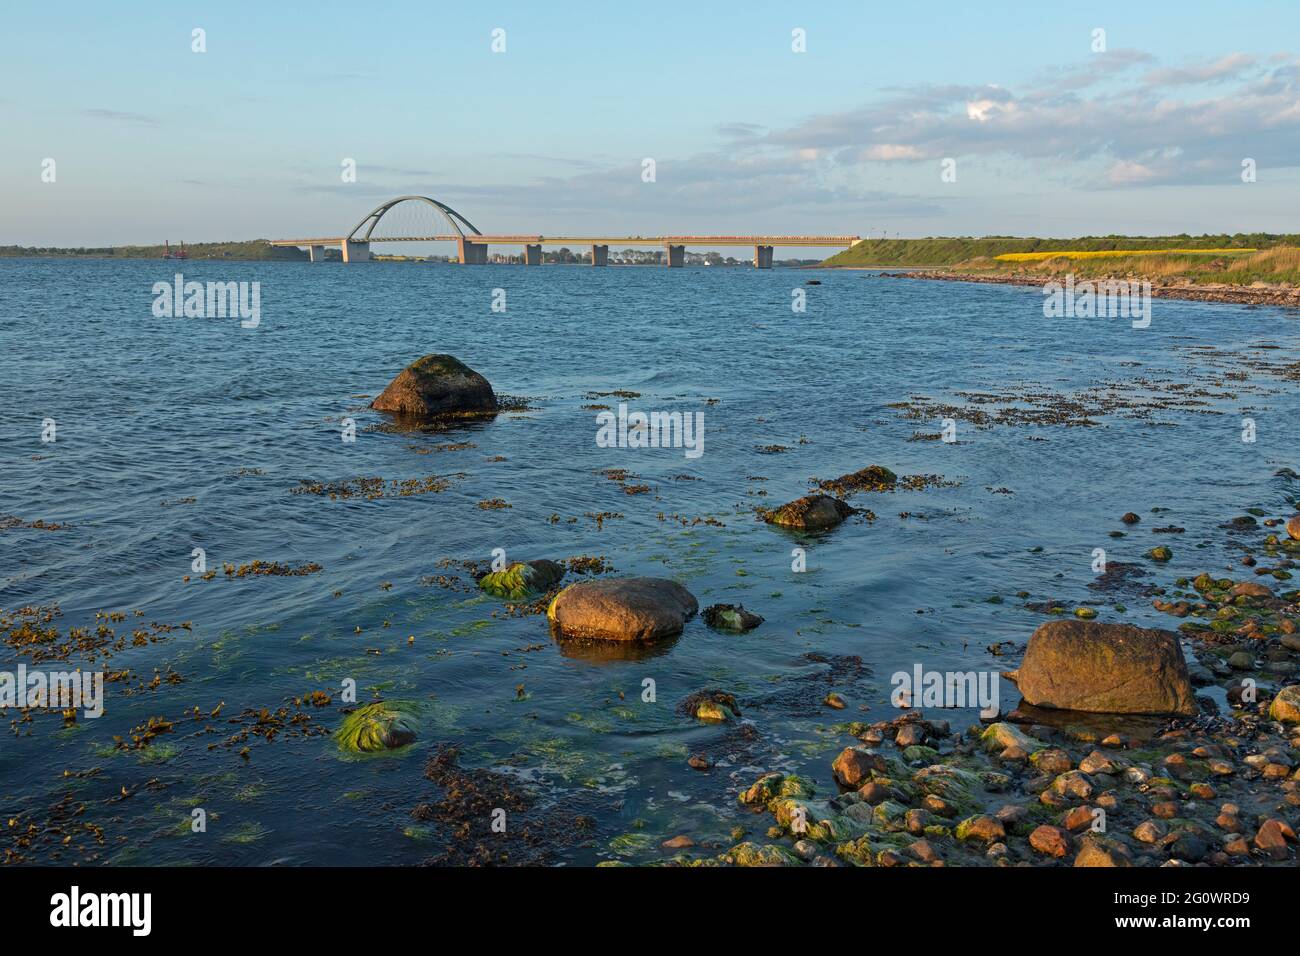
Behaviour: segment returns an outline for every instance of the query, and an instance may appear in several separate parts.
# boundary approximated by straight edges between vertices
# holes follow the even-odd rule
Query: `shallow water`
[[[144,611],[140,621],[193,625],[109,661],[146,679],[170,666],[184,681],[129,695],[110,683],[104,716],[64,730],[57,714],[40,714],[0,745],[0,812],[42,818],[69,791],[106,833],[96,860],[142,863],[410,864],[439,855],[446,835],[409,814],[438,791],[422,770],[437,743],[460,744],[462,766],[502,769],[536,786],[544,804],[593,817],[591,831],[554,838],[556,862],[663,859],[658,842],[679,833],[722,842],[741,817],[734,794],[765,768],[798,769],[827,784],[837,722],[892,718],[890,674],[900,669],[985,670],[1015,666],[985,649],[999,640],[1022,644],[1042,618],[1014,596],[1096,606],[1102,620],[1169,625],[1143,598],[1091,590],[1093,550],[1153,569],[1151,583],[1226,565],[1232,558],[1219,523],[1253,505],[1277,512],[1288,499],[1298,406],[1294,384],[1257,364],[1294,362],[1298,315],[1279,310],[1156,299],[1148,330],[1119,319],[1044,319],[1038,290],[891,279],[861,272],[726,269],[548,268],[185,262],[186,279],[261,282],[261,326],[244,330],[235,319],[155,319],[151,287],[178,271],[174,262],[0,260],[0,450],[5,466],[0,515],[70,524],[68,530],[0,529],[0,607],[59,603],[62,627],[92,623],[96,610]],[[606,655],[554,644],[542,615],[504,616],[499,600],[423,582],[444,558],[488,562],[499,547],[512,559],[604,556],[619,573],[675,577],[706,604],[742,602],[767,620],[746,636],[712,632],[697,617],[680,638],[645,656]],[[246,709],[276,708],[312,690],[336,691],[350,677],[363,701],[376,696],[423,701],[419,742],[395,755],[348,760],[326,735],[209,748],[240,728],[222,722]],[[394,433],[368,403],[405,364],[429,351],[453,353],[528,407],[483,425],[442,434]],[[943,475],[945,485],[852,498],[877,516],[807,539],[761,524],[752,511],[806,494],[810,477],[831,478],[876,462],[902,475]],[[957,443],[911,438],[940,431],[944,413],[890,407],[915,398],[963,406],[962,392],[1078,394],[1108,397],[1089,425],[957,422]],[[704,412],[704,451],[598,448],[594,392],[632,391],[631,410]],[[445,492],[371,500],[290,493],[301,481],[454,476]],[[700,724],[675,710],[689,693],[709,686],[736,693],[753,734]],[[224,703],[217,733],[184,721],[144,751],[113,751],[113,739],[156,717]],[[259,560],[324,566],[306,576],[227,578],[220,566]],[[634,496],[599,472],[626,468],[653,492]],[[1153,567],[1141,555],[1162,542],[1176,552],[1168,567]],[[808,660],[858,654],[869,674]],[[192,548],[204,547],[214,580],[191,573]],[[1128,510],[1144,518],[1124,539],[1108,537]],[[321,729],[337,727],[339,704],[311,712]],[[84,852],[43,850],[36,861],[75,862]],[[685,764],[696,750],[718,761],[707,774]],[[194,806],[210,814],[206,834],[188,827]],[[819,704],[830,689],[850,702],[838,713]],[[356,420],[356,442],[340,440],[340,418]],[[807,572],[792,572],[792,548],[806,548]],[[1241,441],[1243,415],[1256,421],[1257,441]],[[794,288],[807,291],[807,312],[791,312]],[[57,442],[41,443],[44,418],[57,422]],[[507,312],[491,311],[495,288],[506,289]],[[645,679],[655,681],[656,703],[641,700]],[[1180,525],[1186,534],[1152,535],[1157,525]],[[4,670],[20,659],[0,646]],[[510,509],[476,507],[499,497]]]

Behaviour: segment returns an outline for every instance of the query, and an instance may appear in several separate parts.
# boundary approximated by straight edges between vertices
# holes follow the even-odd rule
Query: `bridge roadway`
[[[653,246],[662,245],[666,252],[666,265],[671,268],[684,266],[686,245],[723,246],[753,246],[755,268],[772,268],[774,247],[849,247],[862,240],[857,236],[733,235],[717,236],[693,235],[671,236],[555,236],[512,234],[495,235],[485,234],[447,234],[427,236],[381,237],[369,236],[362,241],[345,237],[274,240],[272,246],[308,247],[312,262],[323,260],[325,247],[340,247],[344,263],[369,260],[371,242],[407,242],[448,241],[457,243],[459,263],[468,265],[486,264],[488,245],[522,245],[525,265],[541,265],[543,246],[590,246],[592,266],[608,265],[608,247]]]

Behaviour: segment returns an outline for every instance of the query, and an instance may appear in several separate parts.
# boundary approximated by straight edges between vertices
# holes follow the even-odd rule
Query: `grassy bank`
[[[1073,274],[1079,279],[1137,276],[1154,281],[1247,286],[1257,283],[1300,285],[1300,248],[1293,246],[1276,246],[1252,251],[1174,252],[1096,257],[1062,255],[1036,261],[978,258],[956,265],[956,270],[990,275],[1055,276]]]
[[[980,237],[942,237],[918,239],[868,239],[826,260],[824,265],[835,267],[955,267],[963,264],[995,259],[1003,254],[1025,253],[1125,251],[1156,252],[1185,249],[1222,250],[1266,250],[1278,246],[1300,246],[1300,235],[1254,234],[1145,237],[1110,236],[1057,239],[1000,236]],[[1112,257],[1107,265],[1117,269],[1118,260]]]

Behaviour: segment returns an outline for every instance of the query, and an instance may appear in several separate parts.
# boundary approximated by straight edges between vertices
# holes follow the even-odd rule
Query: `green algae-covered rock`
[[[550,560],[541,559],[533,561],[513,563],[504,570],[487,574],[478,583],[480,588],[495,596],[508,600],[520,601],[543,594],[551,590],[563,578],[565,571],[562,565]]]
[[[716,629],[735,632],[744,632],[757,627],[764,621],[763,617],[748,611],[741,605],[720,604],[707,607],[701,614],[707,625]]]
[[[679,707],[680,711],[705,722],[724,722],[732,720],[739,716],[741,712],[734,695],[715,689],[709,689],[691,694]]]
[[[987,843],[991,843],[1004,839],[1006,835],[1003,824],[997,818],[984,814],[979,814],[963,820],[958,824],[955,832],[956,838],[961,841],[973,840]]]
[[[802,866],[802,861],[790,851],[778,845],[760,845],[747,841],[733,848],[725,854],[724,858],[734,866],[745,867]]]
[[[959,805],[971,803],[980,784],[979,776],[971,771],[947,764],[935,764],[918,770],[911,778],[923,793],[939,797],[949,802]]]
[[[1291,724],[1300,723],[1300,685],[1291,685],[1279,691],[1270,704],[1269,715],[1271,719]]]
[[[885,800],[873,808],[872,815],[876,824],[887,830],[896,830],[902,828],[902,822],[908,810],[906,806],[891,800]]]
[[[733,718],[733,714],[725,705],[715,701],[703,701],[697,706],[695,714],[698,719],[708,722],[724,722]]]
[[[875,866],[875,856],[869,837],[863,836],[855,840],[842,842],[835,847],[835,854],[842,860],[855,866]]]
[[[813,784],[805,779],[793,774],[786,775],[779,772],[770,772],[762,776],[737,798],[744,805],[769,807],[776,798],[787,797],[811,798],[815,791]]]
[[[396,701],[386,701],[363,705],[345,716],[343,722],[334,734],[339,747],[346,751],[357,753],[370,753],[400,748],[413,742],[416,738],[417,722],[412,704]]]
[[[1012,746],[1017,746],[1029,753],[1042,748],[1044,744],[1020,730],[1013,724],[1005,722],[996,722],[988,726],[979,737],[985,750],[998,753]]]

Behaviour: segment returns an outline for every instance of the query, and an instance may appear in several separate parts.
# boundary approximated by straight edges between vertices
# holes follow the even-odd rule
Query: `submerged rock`
[[[1266,598],[1274,596],[1272,590],[1265,585],[1257,582],[1245,581],[1234,585],[1228,592],[1229,596],[1234,598],[1243,596],[1248,598],[1255,597]]]
[[[857,512],[853,508],[837,498],[825,495],[808,495],[788,503],[776,509],[762,513],[764,520],[771,524],[795,529],[813,531],[827,530],[836,527],[848,517]]]
[[[1168,714],[1191,715],[1197,712],[1187,666],[1176,634],[1168,631],[1077,620],[1057,620],[1041,624],[1031,637],[1020,668],[1005,675],[1016,684],[1026,703],[1046,708],[1120,714]]]
[[[362,705],[346,716],[335,734],[336,740],[341,749],[352,752],[368,753],[394,749],[410,744],[416,739],[416,719],[409,706],[398,702],[378,702]]]
[[[710,689],[691,694],[681,705],[680,710],[699,720],[716,723],[727,722],[740,716],[741,711],[733,694],[714,689]]]
[[[702,615],[706,624],[711,627],[724,630],[741,632],[751,630],[763,623],[764,617],[748,611],[741,605],[719,604],[708,607],[704,610]]]
[[[678,634],[682,631],[685,622],[698,611],[698,602],[692,594],[674,581],[659,578],[641,577],[578,582],[562,590],[549,605],[547,615],[553,627],[563,637],[616,641],[651,641]]]
[[[497,400],[490,383],[481,375],[452,356],[444,354],[430,354],[422,357],[400,372],[370,405],[376,410],[423,417],[447,415],[464,416],[492,415],[498,411]]]
[[[564,567],[556,562],[544,559],[526,562],[515,562],[502,571],[489,573],[477,582],[480,588],[500,598],[511,600],[522,600],[548,592],[562,579],[565,573]]]

